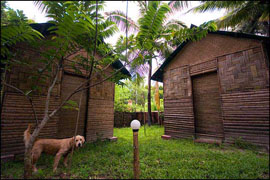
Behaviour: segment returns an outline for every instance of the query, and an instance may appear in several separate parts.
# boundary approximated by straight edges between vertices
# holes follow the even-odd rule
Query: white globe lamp
[[[134,131],[138,131],[140,127],[141,126],[140,121],[139,121],[135,119],[135,120],[132,121],[130,125],[133,130]]]

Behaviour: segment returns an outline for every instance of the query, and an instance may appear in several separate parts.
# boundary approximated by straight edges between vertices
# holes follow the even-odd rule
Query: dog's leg
[[[57,169],[58,164],[63,154],[62,152],[58,152],[55,157],[54,162],[53,168],[53,172],[55,172]]]
[[[64,166],[67,167],[68,165],[68,158],[69,154],[68,153],[64,155],[64,160],[63,163],[64,161]]]
[[[41,151],[39,150],[33,149],[32,154],[32,167],[34,172],[38,171],[37,170],[36,165],[36,163],[39,158],[41,154]]]

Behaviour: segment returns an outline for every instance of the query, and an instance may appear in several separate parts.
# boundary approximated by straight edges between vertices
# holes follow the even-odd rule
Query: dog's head
[[[75,139],[75,146],[78,147],[82,147],[83,143],[85,142],[85,138],[83,136],[77,135]]]

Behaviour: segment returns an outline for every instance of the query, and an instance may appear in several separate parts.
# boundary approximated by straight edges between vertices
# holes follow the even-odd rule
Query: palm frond
[[[33,2],[35,6],[37,6],[40,11],[41,9],[41,13],[45,12],[46,14],[48,12],[49,8],[46,4],[43,3],[43,1],[35,1]]]
[[[236,9],[246,4],[246,1],[200,1],[203,2],[202,4],[198,6],[193,8],[186,12],[188,13],[192,11],[195,12],[202,12],[218,10],[225,9],[227,10]]]
[[[137,1],[139,8],[141,16],[142,15],[146,13],[147,9],[147,5],[145,1]]]
[[[226,28],[230,27],[234,30],[241,31],[248,33],[253,33],[256,31],[265,31],[266,35],[268,31],[265,30],[269,20],[269,4],[264,1],[202,1],[202,4],[198,6],[193,8],[187,12],[203,12],[224,9],[227,11],[226,15],[220,18],[215,20],[219,28]],[[264,23],[265,25],[261,25]]]
[[[187,27],[185,23],[179,20],[171,19],[173,20],[168,21],[165,25],[166,29],[177,30],[181,29],[182,28],[187,28]]]
[[[188,7],[190,4],[190,2],[188,1],[169,1],[169,2],[168,4],[171,9],[171,12],[172,14],[178,11],[184,10],[183,9]]]
[[[117,11],[105,12],[106,17],[110,20],[114,22],[119,26],[122,31],[125,31],[127,27],[127,25],[128,23],[128,29],[129,33],[130,31],[137,32],[139,30],[138,26],[135,21],[134,21],[130,18],[128,17],[127,19],[127,24],[126,22],[126,17],[125,13],[121,12],[123,11],[115,10]]]
[[[98,28],[100,32],[99,32],[104,39],[105,39],[112,36],[114,34],[119,31],[119,30],[115,23],[107,19],[104,23],[103,21]]]
[[[235,8],[226,15],[220,18],[217,22],[218,26],[221,28],[226,28],[235,26],[240,23],[246,21],[250,20],[252,16],[253,17],[259,11],[260,7],[258,6],[253,6],[255,5],[251,2],[247,2],[244,7],[237,9],[239,8]]]

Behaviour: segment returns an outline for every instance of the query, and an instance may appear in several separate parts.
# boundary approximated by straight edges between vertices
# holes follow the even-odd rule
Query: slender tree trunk
[[[29,144],[28,146],[27,144],[27,147],[25,147],[24,163],[25,164],[24,167],[24,179],[29,179],[32,175],[32,168],[31,153],[32,145]]]
[[[148,125],[151,126],[152,117],[151,110],[151,82],[152,66],[152,60],[150,60],[149,63],[149,67],[148,82]]]
[[[135,89],[135,111],[136,113],[137,100],[137,74],[136,76]]]

